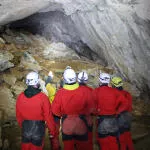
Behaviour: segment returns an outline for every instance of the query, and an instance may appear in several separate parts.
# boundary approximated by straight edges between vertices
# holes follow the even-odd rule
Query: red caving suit
[[[132,111],[132,97],[129,92],[128,92],[124,90],[119,90],[126,98],[128,102],[128,107],[125,112],[120,114],[120,117],[122,121],[125,120],[125,126],[124,124],[121,128],[119,123],[120,133],[119,140],[120,142],[121,150],[134,150],[134,146],[133,144],[130,130],[131,126],[131,116],[130,112]]]
[[[116,116],[121,112],[127,109],[127,102],[125,98],[117,89],[113,89],[113,88],[106,85],[103,85],[95,89],[93,93],[95,101],[96,101],[97,112],[98,118],[98,142],[101,148],[101,150],[119,150],[119,141],[118,136],[119,130]]]
[[[64,145],[64,150],[74,150],[74,147],[75,145],[77,150],[81,150],[88,149],[88,143],[87,145],[88,137],[88,123],[86,117],[87,116],[89,116],[94,108],[93,103],[91,99],[91,95],[84,87],[80,87],[78,83],[74,83],[76,84],[70,85],[65,84],[57,93],[52,104],[52,110],[53,114],[57,116],[62,117],[62,137]]]
[[[95,102],[93,98],[92,93],[93,89],[85,84],[81,84],[80,86],[86,89],[88,94],[89,92],[91,95],[91,103],[94,103],[92,105],[94,106],[93,109],[94,110],[91,110],[92,113],[91,115],[87,116],[88,126],[88,141],[87,145],[88,143],[87,150],[93,150],[93,119],[92,114],[93,114],[95,113],[96,106],[95,106]]]
[[[45,120],[51,135],[55,136],[56,132],[56,130],[54,120],[51,111],[51,105],[50,105],[48,97],[38,89],[36,89],[32,87],[28,87],[28,89],[27,89],[18,96],[16,104],[16,115],[17,121],[22,130],[22,137],[21,150],[42,150],[44,145],[45,127]]]

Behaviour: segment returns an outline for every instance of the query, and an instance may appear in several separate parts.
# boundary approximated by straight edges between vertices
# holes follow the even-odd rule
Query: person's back
[[[127,108],[118,115],[118,123],[120,136],[119,137],[120,145],[120,149],[123,150],[127,149],[130,150],[134,150],[134,148],[133,144],[130,130],[131,128],[131,124],[132,118],[131,114],[132,108],[132,97],[130,93],[123,89],[123,82],[121,78],[119,77],[113,77],[111,80],[112,87],[113,87],[125,97],[128,105],[127,104]]]
[[[64,87],[58,91],[54,100],[53,110],[55,113],[55,109],[56,109],[58,113],[58,110],[60,110],[58,114],[58,115],[62,115],[61,116],[66,114],[67,115],[85,114],[91,113],[86,110],[90,107],[88,107],[88,103],[87,101],[89,98],[87,92],[86,94],[86,90],[81,87],[80,88],[78,84],[76,84],[72,86],[64,85]],[[56,107],[58,106],[54,104],[56,103],[59,96],[59,103],[61,103],[61,105],[59,105],[59,109]],[[71,87],[71,91],[70,89]]]
[[[98,142],[101,148],[101,150],[118,150],[119,148],[119,144],[117,140],[117,138],[119,130],[116,117],[120,112],[125,110],[127,107],[127,103],[125,99],[120,92],[119,92],[115,89],[112,88],[108,86],[110,81],[110,75],[106,73],[101,73],[99,78],[101,85],[97,88],[95,89],[93,93],[96,104],[98,119]]]
[[[88,137],[86,115],[89,115],[91,110],[89,100],[89,94],[87,94],[87,92],[84,88],[80,87],[78,83],[76,83],[76,76],[75,72],[71,69],[67,69],[64,73],[64,77],[65,85],[59,90],[58,91],[52,104],[52,112],[56,115],[62,117],[62,137],[64,145],[64,150],[69,150],[74,149],[74,144],[76,144],[76,146],[77,150],[81,150],[86,149],[86,143],[88,139]]]
[[[44,93],[40,92],[40,89],[39,92],[40,93],[34,93],[36,95],[32,95],[31,97],[31,90],[34,90],[32,91],[36,92],[32,87],[29,87],[26,91],[21,93],[18,98],[17,101],[17,107],[18,105],[17,109],[20,114],[23,118],[24,120],[28,119],[29,120],[44,120],[44,117],[41,112],[43,112],[43,111],[41,106],[45,103],[47,103],[48,98],[47,97]],[[49,107],[51,106],[47,105],[47,109],[51,108]],[[38,89],[37,91],[37,92],[38,92]]]
[[[95,104],[95,102],[92,95],[93,89],[94,88],[92,88],[87,85],[88,83],[88,73],[87,75],[86,71],[81,71],[78,75],[77,81],[78,79],[79,86],[85,90],[86,90],[86,93],[90,95],[88,96],[92,97],[88,100],[91,100],[89,101],[91,108],[90,114],[86,116],[86,118],[88,125],[88,141],[86,145],[87,145],[87,148],[85,149],[89,150],[93,150],[93,114],[94,114],[96,109]]]
[[[124,90],[120,90],[121,93],[125,96],[128,101],[128,106],[127,111],[130,112],[132,111],[132,98],[131,94],[127,91],[123,89]]]
[[[121,102],[124,101],[124,97],[123,99],[121,95],[116,89],[114,89],[106,85],[103,85],[101,86],[97,88],[96,88],[94,92],[96,96],[96,100],[98,113],[100,115],[117,115],[115,114],[119,113],[124,110],[127,106],[122,104]],[[121,107],[118,106],[121,104]]]
[[[45,82],[45,86],[47,91],[50,103],[52,104],[53,101],[56,93],[56,88],[52,85],[53,73],[50,71],[48,74],[48,76]]]
[[[28,74],[26,78],[26,84],[28,85],[27,89],[18,96],[16,104],[16,116],[18,123],[22,130],[22,140],[21,149],[24,150],[31,150],[29,149],[36,150],[42,150],[43,148],[43,143],[45,132],[45,121],[46,121],[48,128],[51,134],[51,135],[55,136],[55,126],[51,111],[51,106],[49,102],[48,98],[44,93],[43,94],[39,88],[39,77],[37,73],[36,72],[32,72]]]
[[[52,72],[53,71],[49,71],[48,76],[45,82],[45,84],[48,95],[49,100],[52,105],[54,98],[56,94],[57,89],[52,85],[52,81],[54,76]],[[59,150],[60,148],[59,136],[60,122],[60,117],[55,116],[53,115],[55,123],[56,129],[56,136],[52,138],[50,138],[51,148],[54,150]]]

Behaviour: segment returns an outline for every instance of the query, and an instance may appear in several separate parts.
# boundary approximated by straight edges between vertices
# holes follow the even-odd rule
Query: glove
[[[49,138],[54,138],[54,136],[50,134],[49,133]]]
[[[48,76],[52,78],[53,78],[53,74],[52,71],[49,71]]]
[[[50,138],[54,138],[54,134],[53,136],[49,131],[48,134],[49,139]]]

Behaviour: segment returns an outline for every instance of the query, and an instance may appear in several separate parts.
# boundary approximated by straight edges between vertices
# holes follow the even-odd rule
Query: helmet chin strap
[[[81,78],[83,81],[84,79],[84,71]]]
[[[81,83],[84,83],[84,71],[81,78]]]
[[[110,84],[106,83],[101,83],[100,81],[99,86],[108,86]]]
[[[66,83],[64,84],[71,85],[76,84],[76,82],[72,82],[74,83]]]

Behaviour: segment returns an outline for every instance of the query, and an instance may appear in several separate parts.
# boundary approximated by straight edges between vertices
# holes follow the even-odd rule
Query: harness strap
[[[45,133],[45,121],[31,120],[24,120],[22,124],[22,143],[31,143],[37,146],[42,146],[43,140]]]

